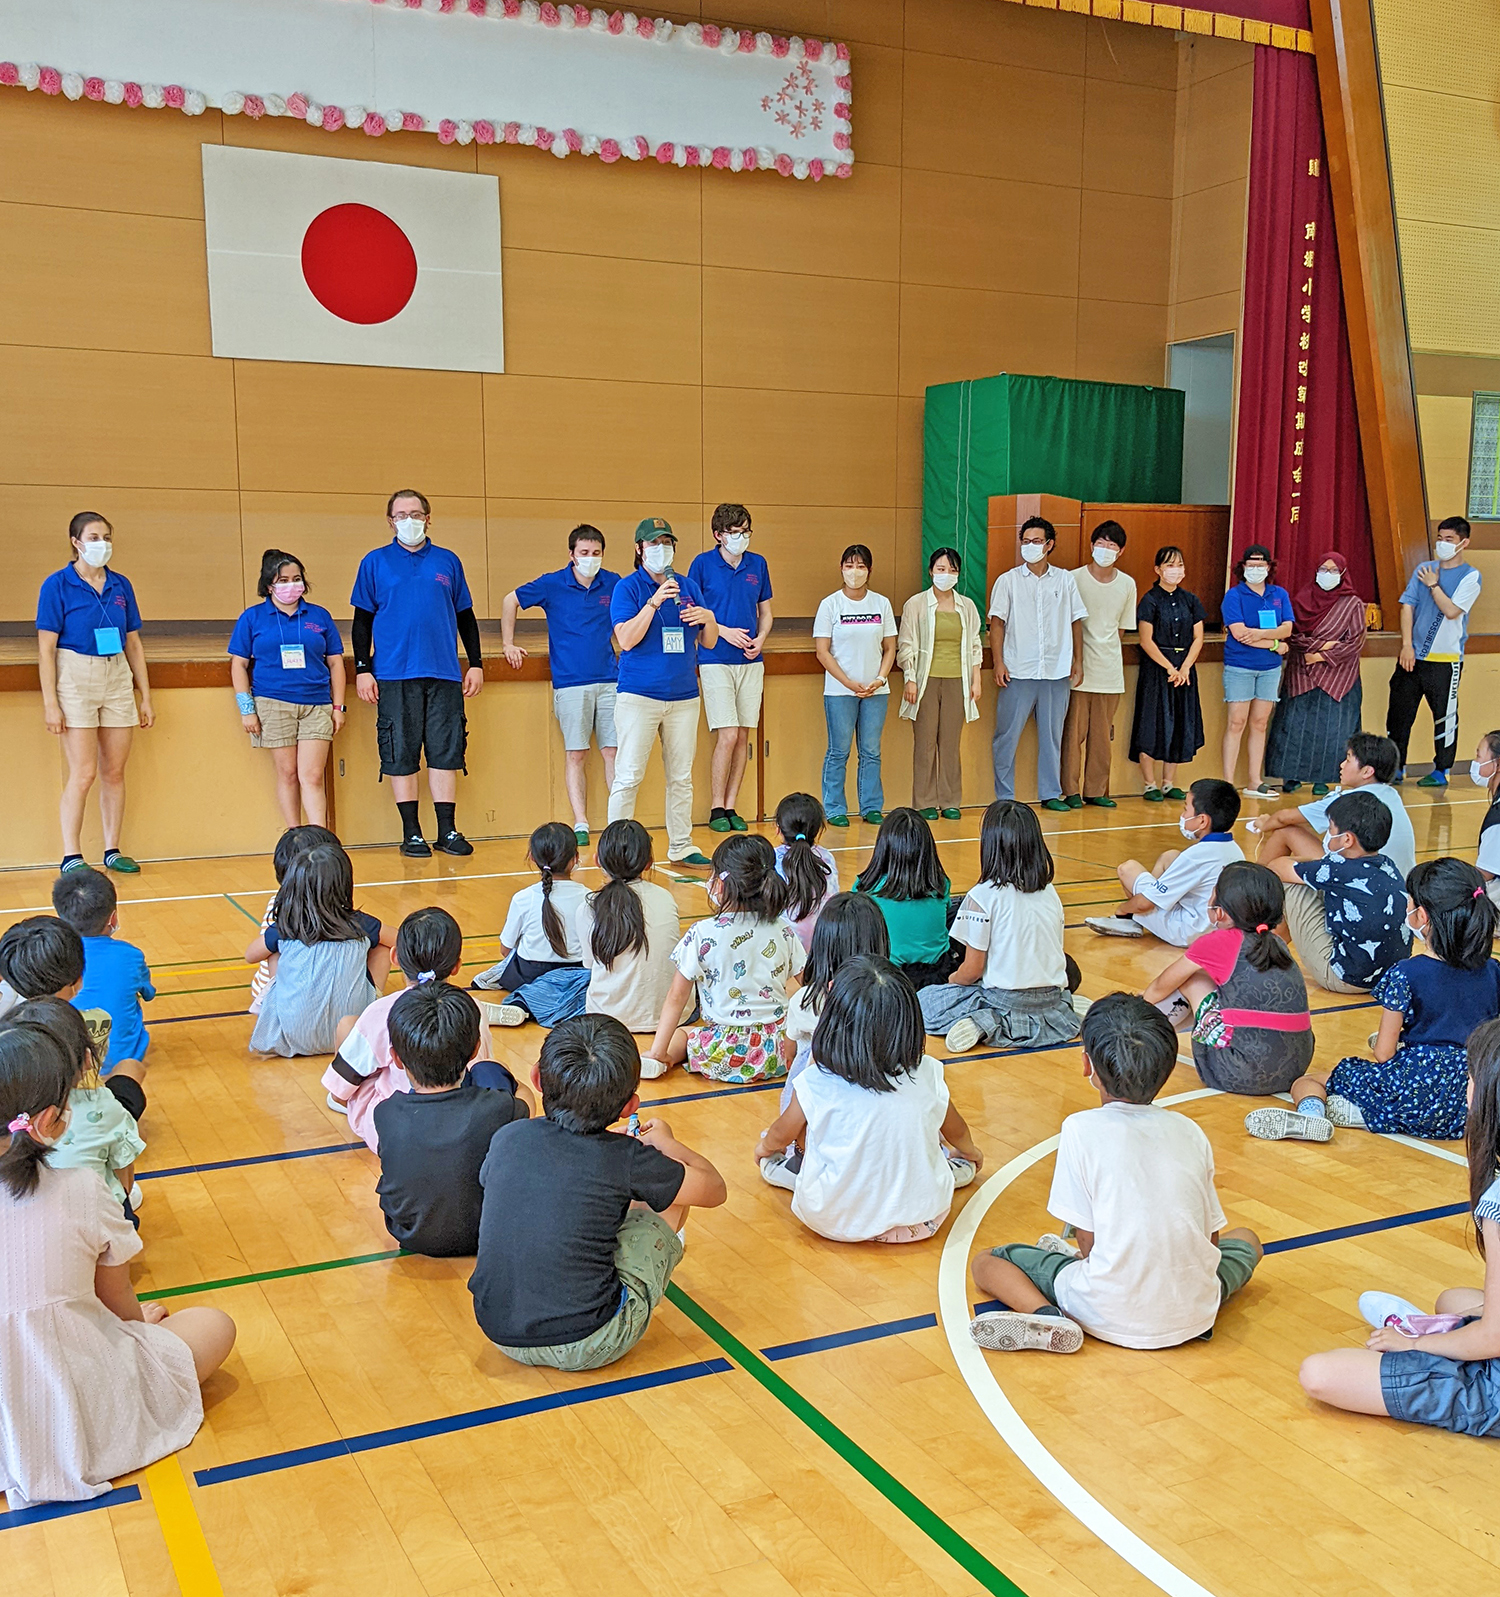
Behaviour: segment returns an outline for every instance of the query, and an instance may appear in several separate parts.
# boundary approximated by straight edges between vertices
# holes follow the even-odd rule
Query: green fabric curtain
[[[1184,397],[1180,390],[1047,377],[1003,375],[932,386],[925,390],[923,548],[924,562],[938,546],[957,547],[963,564],[960,588],[984,610],[986,593],[988,499],[993,495],[1043,493],[1096,502],[1180,503]]]

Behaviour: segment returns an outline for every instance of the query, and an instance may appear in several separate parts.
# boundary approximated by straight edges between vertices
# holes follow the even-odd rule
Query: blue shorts
[[[1459,1361],[1413,1350],[1382,1354],[1380,1364],[1381,1391],[1388,1413],[1394,1418],[1476,1436],[1500,1435],[1500,1360]]]
[[[1275,703],[1277,699],[1282,669],[1280,665],[1263,671],[1225,665],[1222,670],[1224,700],[1229,704],[1256,700]]]

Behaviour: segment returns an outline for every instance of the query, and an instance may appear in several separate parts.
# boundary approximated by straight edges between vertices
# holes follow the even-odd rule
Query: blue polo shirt
[[[1225,594],[1221,607],[1221,613],[1226,632],[1223,648],[1223,663],[1225,667],[1262,671],[1275,669],[1282,664],[1282,656],[1275,651],[1246,645],[1227,634],[1230,623],[1236,623],[1259,630],[1270,630],[1286,622],[1295,621],[1289,596],[1284,588],[1268,583],[1260,596],[1244,582],[1239,582]]]
[[[39,592],[36,628],[58,633],[58,647],[93,657],[101,654],[95,629],[118,629],[122,649],[126,632],[140,631],[141,619],[130,580],[107,568],[102,592],[98,592],[69,565],[45,578]]]
[[[256,695],[294,704],[313,705],[331,703],[331,683],[327,657],[345,652],[336,624],[327,609],[301,601],[292,617],[281,612],[269,598],[241,613],[230,638],[226,653],[249,660],[252,692]],[[302,647],[304,664],[301,668],[282,668],[283,647]]]
[[[351,598],[352,606],[373,612],[373,662],[378,681],[422,678],[461,681],[457,640],[457,614],[473,605],[459,556],[427,540],[418,550],[409,550],[394,540],[368,553],[360,562]]]
[[[616,659],[612,644],[611,597],[620,579],[618,574],[601,569],[587,587],[581,583],[571,562],[562,569],[541,576],[516,588],[517,601],[521,608],[541,607],[547,617],[551,682],[554,689],[616,682]]]
[[[634,648],[621,652],[618,664],[618,691],[664,701],[680,701],[698,697],[696,627],[683,623],[677,601],[667,601],[657,610],[644,637]],[[618,581],[611,598],[611,620],[614,625],[633,619],[654,594],[657,584],[643,568]],[[692,578],[677,578],[682,600],[690,605],[705,605],[703,594]],[[663,630],[682,628],[684,648],[682,653],[666,653],[663,646]]]
[[[754,637],[758,631],[757,604],[772,599],[772,589],[767,562],[762,556],[749,550],[743,554],[737,568],[732,566],[717,546],[698,555],[691,563],[688,574],[704,593],[706,607],[713,611],[719,626],[743,629]],[[700,651],[699,662],[731,665],[748,663],[743,650],[721,639],[713,648]]]

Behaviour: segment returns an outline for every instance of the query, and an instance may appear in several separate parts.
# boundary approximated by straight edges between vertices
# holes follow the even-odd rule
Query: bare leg
[[[976,1286],[1015,1312],[1032,1313],[1049,1305],[1049,1300],[1018,1266],[985,1252],[972,1260],[971,1271]]]
[[[381,943],[371,947],[367,960],[367,970],[378,995],[384,992],[385,984],[390,972],[392,960],[392,949]]]
[[[144,1060],[126,1059],[117,1062],[109,1073],[111,1078],[119,1077],[133,1080],[139,1084],[144,1084],[149,1066]]]
[[[1181,1032],[1190,1030],[1199,1006],[1207,995],[1214,990],[1214,984],[1209,976],[1200,974],[1189,978],[1182,983],[1178,991],[1189,1006],[1191,1012],[1178,1028]]]
[[[1150,756],[1140,755],[1138,761],[1145,786],[1149,788],[1157,786],[1153,773],[1154,763]]]
[[[408,775],[393,775],[389,777],[394,801],[400,803],[413,801],[418,798],[418,775],[414,773]]]
[[[586,829],[588,824],[586,806],[587,794],[586,764],[588,749],[576,750],[567,750],[565,756],[565,786],[569,802],[572,808],[575,826]]]
[[[604,766],[607,790],[613,787],[615,766],[616,746],[601,746],[600,751]]]
[[[65,728],[62,737],[69,770],[60,801],[60,823],[64,855],[81,853],[81,827],[85,802],[95,780],[99,759],[98,734],[95,728]]]
[[[310,740],[297,745],[295,751],[300,800],[309,824],[324,826],[327,821],[327,802],[325,788],[325,777],[330,744],[324,740]],[[288,824],[297,824],[295,820]]]
[[[1310,861],[1320,859],[1323,853],[1322,839],[1309,827],[1299,822],[1283,827],[1279,827],[1265,836],[1257,853],[1258,863],[1269,864],[1280,858],[1289,858],[1300,861]]]
[[[98,761],[99,799],[105,850],[118,848],[121,839],[125,804],[124,774],[134,736],[134,728],[99,728],[98,733]]]
[[[1473,1288],[1452,1288],[1440,1293],[1435,1303],[1434,1312],[1440,1314],[1478,1315],[1482,1313],[1484,1304],[1484,1295],[1481,1290]]]
[[[1178,849],[1172,849],[1164,852],[1159,856],[1152,869],[1151,874],[1159,878],[1179,855],[1182,851]]]
[[[1381,1353],[1372,1350],[1344,1348],[1309,1356],[1301,1365],[1298,1379],[1308,1395],[1324,1403],[1352,1412],[1383,1416],[1388,1415],[1381,1388],[1380,1371]]]
[[[1235,773],[1238,761],[1242,737],[1249,717],[1250,701],[1226,704],[1226,726],[1222,743],[1222,763],[1224,780],[1235,786]]]
[[[456,798],[457,772],[452,770],[439,770],[429,768],[427,773],[429,793],[434,803],[439,802],[454,802]],[[414,783],[411,797],[416,796]]]
[[[299,825],[301,818],[301,795],[298,778],[298,745],[271,749],[275,771],[277,787],[277,801],[286,825],[291,828]]]
[[[1127,859],[1117,867],[1117,876],[1126,894],[1133,895],[1135,882],[1146,870],[1144,864],[1134,859]]]
[[[731,789],[738,786],[734,781],[735,749],[741,730],[734,727],[724,727],[716,731],[711,763],[711,780],[712,806],[717,809],[729,808],[731,804]]]
[[[687,1056],[688,1050],[686,1029],[678,1027],[673,1033],[667,1048],[666,1057],[668,1063],[675,1064],[680,1064],[684,1062]]]
[[[206,1306],[195,1306],[171,1313],[162,1323],[164,1327],[185,1342],[192,1352],[197,1378],[201,1384],[223,1364],[233,1347],[236,1339],[236,1323],[222,1310]]]
[[[1249,786],[1259,786],[1264,779],[1264,759],[1268,725],[1274,708],[1274,702],[1254,700],[1250,707],[1248,748]]]
[[[1295,1106],[1309,1096],[1326,1102],[1328,1096],[1326,1082],[1332,1067],[1313,1067],[1308,1073],[1295,1079],[1289,1092]]]
[[[1176,772],[1178,767],[1175,763],[1163,762],[1163,776],[1162,787],[1164,791],[1175,785]]]
[[[336,1027],[334,1049],[337,1053],[357,1023],[358,1017],[353,1015],[346,1015],[340,1019]]]
[[[738,794],[742,784],[747,763],[748,745],[750,729],[742,728],[737,729],[734,758],[726,793],[726,807],[732,810],[736,808]]]

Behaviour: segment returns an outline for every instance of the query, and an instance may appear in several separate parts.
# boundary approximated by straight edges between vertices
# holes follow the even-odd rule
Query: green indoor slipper
[[[883,813],[879,810],[871,810],[864,813],[862,818],[866,824],[875,825],[877,826],[882,824],[884,818]]]
[[[672,860],[669,863],[702,868],[711,866],[711,860],[696,849],[680,859]]]
[[[1165,791],[1165,798],[1172,801],[1182,802],[1186,799],[1186,792],[1179,787],[1173,786]]]
[[[744,833],[749,831],[749,823],[735,811],[728,811],[728,816],[732,830],[737,833]]]
[[[1164,801],[1165,795],[1160,788],[1153,786],[1146,788],[1142,795],[1143,799],[1148,802],[1159,803]]]
[[[108,870],[116,873],[132,875],[140,873],[140,866],[134,859],[118,851],[106,851],[103,861],[104,867]]]
[[[1060,797],[1046,800],[1041,802],[1041,808],[1053,812],[1070,813],[1070,807],[1066,801]]]
[[[587,827],[575,826],[574,830],[575,834],[575,841],[580,848],[588,845],[590,840],[590,835]]]
[[[847,814],[840,815],[830,815],[826,816],[826,821],[830,826],[846,828],[850,826],[850,820]]]
[[[958,820],[962,819],[962,813],[961,808],[944,808],[941,812],[941,818],[948,820]]]
[[[1067,795],[1064,801],[1067,807],[1074,810],[1083,808],[1084,800],[1081,795]]]
[[[929,822],[939,818],[940,813],[938,809],[934,808],[923,808],[918,812],[922,817]]]
[[[1107,796],[1084,798],[1083,803],[1091,806],[1112,809],[1117,807],[1116,801]]]

